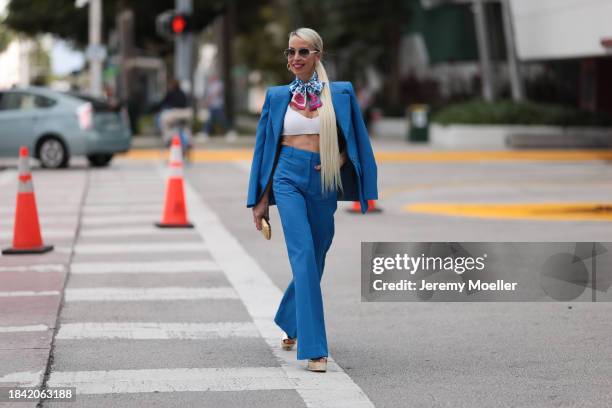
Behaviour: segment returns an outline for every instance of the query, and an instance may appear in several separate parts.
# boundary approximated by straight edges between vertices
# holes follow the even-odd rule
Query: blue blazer
[[[339,133],[344,137],[349,160],[341,168],[341,178],[344,192],[338,191],[338,201],[359,201],[361,205],[361,212],[365,213],[368,207],[367,200],[378,199],[377,186],[377,167],[369,138],[351,82],[331,82],[332,101],[336,116]],[[288,85],[268,88],[256,132],[256,137],[248,189],[247,204],[248,208],[255,206],[261,198],[266,187],[271,180],[281,146],[280,141],[285,114],[292,96]],[[269,205],[275,205],[273,189],[269,191]]]

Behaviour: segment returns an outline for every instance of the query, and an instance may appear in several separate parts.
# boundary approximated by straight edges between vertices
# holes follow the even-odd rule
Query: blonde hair
[[[342,190],[342,185],[340,173],[340,164],[338,138],[336,123],[336,115],[333,107],[329,80],[325,69],[320,60],[316,62],[315,70],[319,80],[325,83],[320,98],[322,105],[318,110],[321,123],[319,141],[321,164],[321,184],[323,193],[339,189]],[[309,28],[299,28],[289,34],[289,38],[296,36],[308,42],[316,50],[322,55],[323,51],[323,42],[321,37],[316,31]]]

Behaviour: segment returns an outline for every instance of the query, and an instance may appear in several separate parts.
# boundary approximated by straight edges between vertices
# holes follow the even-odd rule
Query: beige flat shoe
[[[290,351],[292,350],[296,343],[297,339],[289,338],[284,332],[281,338],[281,347],[283,350]]]
[[[320,372],[326,372],[327,364],[327,358],[325,357],[321,357],[317,359],[309,359],[308,362],[307,368],[309,371]]]

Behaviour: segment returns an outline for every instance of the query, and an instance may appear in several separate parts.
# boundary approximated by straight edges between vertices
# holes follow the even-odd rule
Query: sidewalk
[[[0,360],[0,377],[3,386],[22,384],[26,386],[41,386],[49,358],[64,286],[69,268],[72,247],[78,226],[81,201],[86,186],[84,173],[62,173],[34,172],[34,181],[42,233],[44,243],[54,245],[54,251],[40,255],[24,255],[0,256]],[[0,187],[6,194],[0,195],[0,245],[3,249],[11,245],[17,183],[16,170],[5,170]],[[36,403],[20,403],[20,407],[35,406]]]

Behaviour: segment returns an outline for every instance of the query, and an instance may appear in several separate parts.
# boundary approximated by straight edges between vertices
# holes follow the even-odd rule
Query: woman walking
[[[283,349],[290,351],[297,342],[297,360],[308,359],[307,370],[326,372],[328,351],[324,319],[323,303],[320,285],[326,254],[331,245],[334,234],[334,214],[337,208],[337,201],[360,201],[363,214],[367,211],[367,200],[377,199],[377,169],[369,139],[351,82],[330,82],[322,63],[323,41],[317,32],[308,28],[301,28],[289,33],[289,47],[283,52],[287,58],[287,68],[296,77],[290,85],[276,86],[268,89],[258,126],[248,189],[247,207],[252,208],[255,227],[262,230],[262,219],[269,220],[269,205],[276,205],[280,215],[293,277],[284,294],[274,320],[284,333],[280,343]]]

